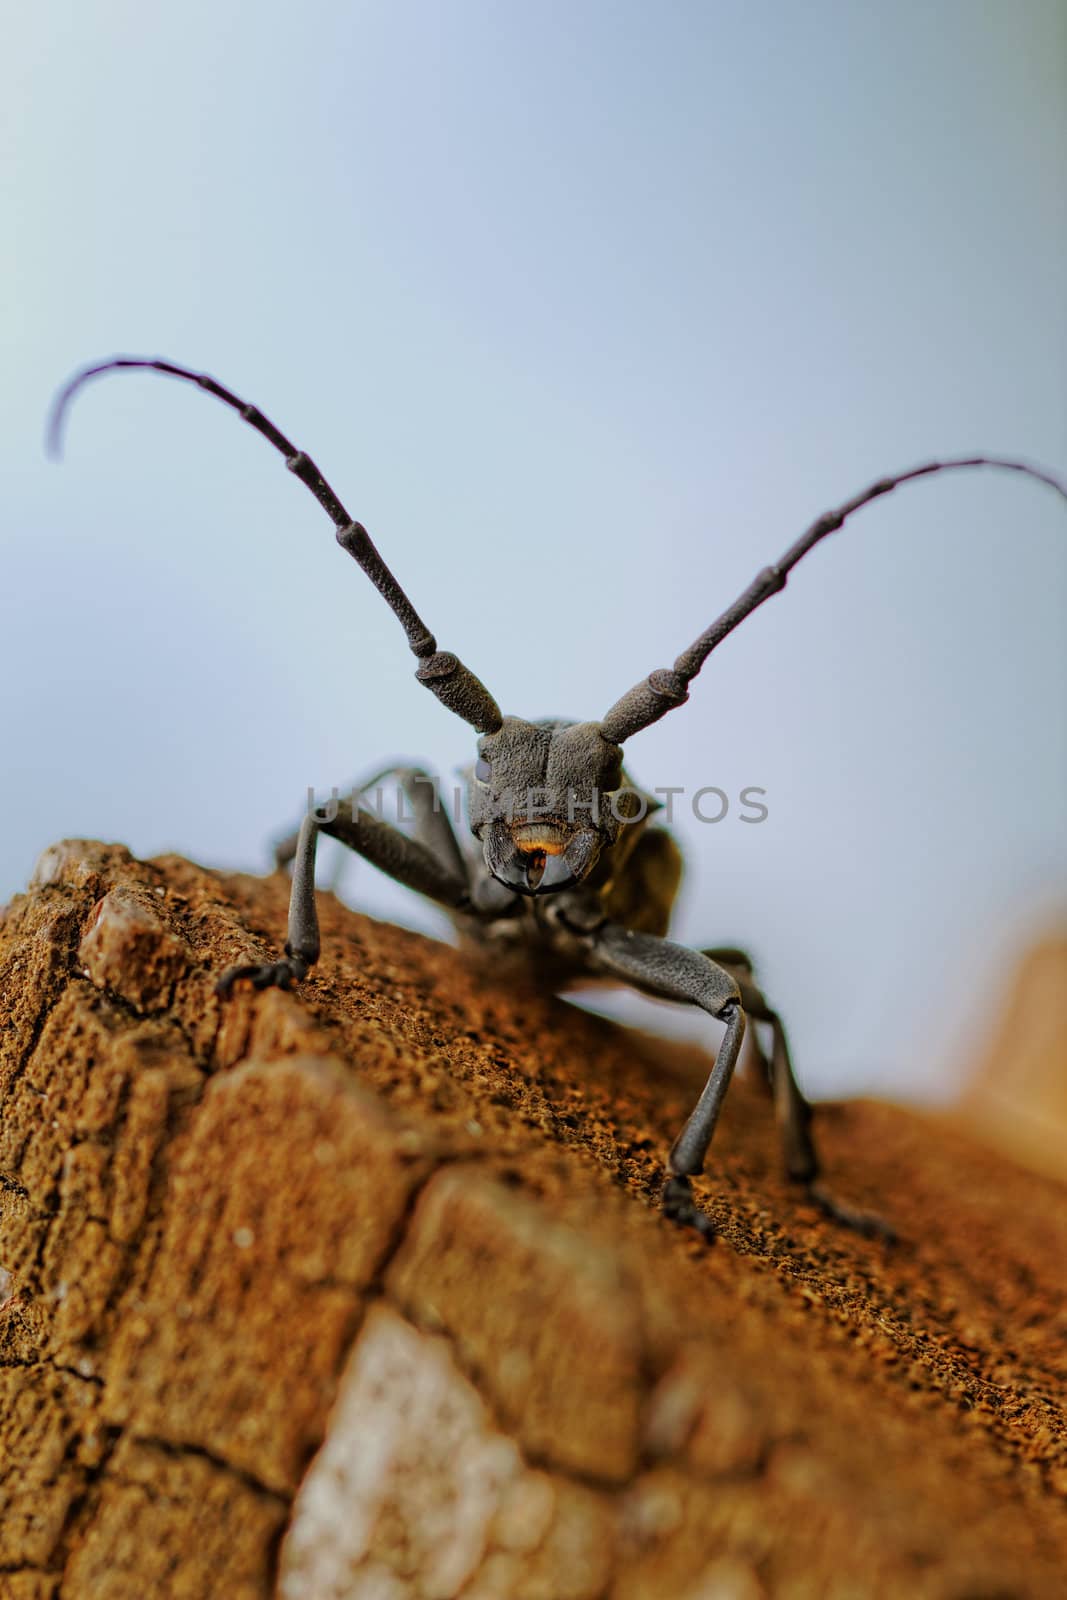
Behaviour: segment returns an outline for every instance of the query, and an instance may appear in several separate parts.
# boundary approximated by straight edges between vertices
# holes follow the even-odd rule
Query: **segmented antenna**
[[[713,650],[765,601],[782,590],[793,567],[825,537],[839,529],[859,509],[905,483],[940,472],[977,467],[989,467],[1023,474],[1049,486],[1067,502],[1067,484],[1044,468],[1010,459],[987,456],[973,456],[930,462],[891,477],[880,479],[837,509],[823,514],[794,542],[776,564],[764,568],[736,600],[677,658],[671,669],[657,669],[614,704],[600,724],[606,739],[619,744],[688,700],[688,686]]]
[[[76,373],[56,397],[48,424],[47,449],[54,458],[60,456],[65,418],[74,396],[88,380],[115,370],[149,370],[196,385],[231,408],[284,456],[288,468],[311,492],[334,523],[337,541],[355,560],[396,615],[419,662],[415,676],[445,704],[481,732],[494,732],[503,721],[498,705],[483,684],[452,653],[438,651],[435,639],[361,524],[352,518],[313,460],[295,445],[255,406],[243,400],[212,378],[160,359],[121,356],[87,367]]]

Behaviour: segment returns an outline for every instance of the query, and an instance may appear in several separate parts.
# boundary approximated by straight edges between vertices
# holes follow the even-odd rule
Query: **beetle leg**
[[[714,1236],[714,1225],[693,1200],[691,1179],[701,1172],[741,1048],[746,1024],[738,982],[723,968],[703,954],[653,935],[629,930],[609,920],[585,935],[592,965],[597,971],[612,975],[656,997],[693,1004],[726,1024],[726,1031],[702,1093],[670,1151],[662,1200],[664,1215],[679,1224],[693,1227],[708,1239]]]
[[[734,949],[714,949],[704,952],[725,966],[737,979],[744,1008],[750,1019],[768,1024],[772,1031],[770,1077],[786,1172],[791,1179],[802,1185],[811,1201],[833,1220],[869,1236],[892,1240],[895,1236],[891,1227],[876,1216],[855,1209],[833,1199],[819,1181],[821,1167],[812,1132],[813,1108],[800,1089],[793,1067],[785,1028],[780,1016],[770,1005],[754,980],[752,962],[744,952]]]
[[[237,981],[248,978],[257,989],[273,986],[287,988],[304,977],[319,955],[319,935],[315,896],[315,859],[318,836],[321,832],[337,839],[397,881],[450,910],[470,910],[469,882],[461,859],[458,870],[450,860],[441,860],[426,844],[401,832],[369,811],[345,802],[330,820],[310,812],[302,822],[293,856],[293,872],[285,958],[279,962],[232,967],[218,980],[218,993],[228,995]]]
[[[735,947],[714,947],[702,949],[702,953],[729,971],[743,990],[745,983],[750,982],[754,969],[751,959],[746,952]],[[746,1050],[756,1069],[757,1081],[770,1097],[774,1094],[773,1066],[755,1027],[749,1027],[746,1036]],[[750,1009],[743,997],[746,1013]]]
[[[237,982],[248,978],[257,990],[273,986],[287,989],[304,977],[319,955],[320,945],[315,895],[315,862],[318,834],[323,824],[310,813],[305,818],[297,835],[284,959],[279,962],[236,966],[228,969],[219,979],[216,988],[219,995],[228,996]]]
[[[396,780],[410,807],[411,836],[428,849],[444,865],[465,879],[468,870],[436,778],[422,767],[391,765],[356,781],[346,793],[357,799],[388,779]],[[296,829],[275,844],[274,853],[275,867],[284,868],[296,857],[300,833]]]

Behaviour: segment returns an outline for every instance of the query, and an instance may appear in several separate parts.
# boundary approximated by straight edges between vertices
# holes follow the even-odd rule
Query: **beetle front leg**
[[[348,794],[357,802],[372,789],[393,779],[411,808],[408,820],[414,824],[409,835],[429,850],[442,864],[451,868],[459,877],[467,877],[467,868],[446,805],[442,803],[439,781],[423,767],[393,764],[379,768],[351,785]],[[275,843],[273,852],[276,868],[286,868],[297,856],[301,830],[295,829]]]
[[[694,1228],[708,1239],[714,1236],[713,1223],[694,1203],[691,1179],[701,1173],[743,1042],[746,1023],[739,986],[730,973],[703,954],[650,934],[635,932],[608,921],[588,935],[591,963],[598,971],[615,976],[656,997],[696,1005],[727,1025],[726,1031],[701,1096],[670,1150],[662,1199],[663,1212],[671,1221]]]
[[[349,803],[329,820],[310,812],[302,821],[294,854],[285,958],[279,962],[239,966],[227,970],[216,984],[219,994],[228,995],[237,981],[248,979],[256,989],[276,986],[287,989],[304,977],[318,958],[320,946],[315,894],[315,859],[318,834],[325,833],[337,839],[399,883],[431,899],[448,910],[471,910],[469,885],[461,859],[444,850],[443,859],[418,839],[409,837],[367,810]]]
[[[665,1215],[679,1224],[693,1226],[706,1237],[714,1236],[714,1228],[709,1218],[697,1208],[692,1195],[691,1178],[702,1173],[706,1156],[737,1061],[745,1031],[745,1015],[739,1001],[729,1000],[714,1014],[727,1025],[708,1079],[695,1108],[672,1146],[668,1160],[669,1175],[664,1187],[662,1202]]]
[[[288,990],[295,981],[302,980],[319,956],[320,944],[315,893],[315,865],[317,841],[322,824],[313,814],[307,814],[301,824],[293,857],[293,872],[284,960],[278,962],[237,966],[227,970],[218,981],[216,989],[221,996],[229,996],[236,981],[249,979],[257,990],[273,986]]]

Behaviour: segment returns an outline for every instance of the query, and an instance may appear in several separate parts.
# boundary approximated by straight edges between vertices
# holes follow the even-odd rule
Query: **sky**
[[[173,849],[218,866],[266,871],[270,841],[299,818],[309,784],[323,793],[396,756],[420,760],[448,777],[472,755],[471,731],[418,685],[396,620],[333,540],[329,522],[266,444],[210,398],[155,376],[117,375],[88,388],[73,411],[63,465],[46,461],[41,442],[49,400],[73,368],[119,352],[160,355],[207,371],[255,402],[312,455],[375,539],[435,631],[517,716],[596,718],[634,681],[671,660],[818,513],[877,477],[933,456],[988,449],[1067,469],[1067,190],[1067,14],[1057,0],[762,6],[735,3],[432,4],[68,3],[13,11],[0,67],[3,364],[0,368],[0,746],[4,750],[0,899],[21,890],[41,849],[64,835],[123,840],[140,856]],[[788,586],[715,653],[681,708],[627,746],[628,771],[645,786],[721,787],[732,803],[721,823],[699,822],[683,799],[675,825],[688,863],[674,936],[691,943],[746,945],[791,1031],[798,1071],[811,1093],[945,1097],[967,1067],[1025,945],[1067,916],[1067,511],[1048,490],[1009,476],[974,472],[916,484],[868,509],[800,564]],[[440,915],[354,861],[339,880],[352,904],[440,933]],[[613,1013],[712,1040],[707,1019],[620,997]],[[744,824],[738,798],[745,787],[765,789],[766,822]]]

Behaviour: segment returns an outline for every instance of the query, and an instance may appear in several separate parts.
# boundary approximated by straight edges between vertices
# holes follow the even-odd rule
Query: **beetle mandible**
[[[668,1218],[712,1238],[712,1223],[695,1203],[691,1180],[701,1172],[739,1054],[748,1017],[770,1029],[769,1059],[756,1039],[750,1042],[771,1086],[787,1173],[828,1216],[863,1233],[892,1237],[886,1223],[834,1200],[823,1187],[812,1131],[812,1111],[795,1078],[784,1024],[755,982],[752,962],[734,947],[695,951],[665,938],[682,866],[670,832],[647,823],[660,804],[630,783],[621,763],[624,742],[688,700],[688,687],[712,651],[762,603],[782,590],[798,561],[861,508],[907,482],[938,473],[985,466],[1027,475],[1067,497],[1067,486],[1048,471],[1019,461],[981,455],[933,461],[875,482],[836,509],[823,514],[667,668],[655,670],[624,694],[598,722],[531,721],[502,714],[492,694],[454,654],[441,650],[362,525],[353,519],[310,457],[291,443],[262,412],[208,376],[160,359],[120,357],[80,370],[57,396],[50,423],[49,444],[57,454],[67,408],[78,389],[93,376],[120,369],[152,370],[196,385],[234,410],[271,444],[332,519],[339,545],[353,557],[395,613],[417,660],[416,678],[480,735],[467,789],[470,830],[481,849],[462,850],[430,774],[414,767],[378,774],[365,787],[392,775],[408,798],[415,822],[409,836],[360,804],[358,787],[347,804],[310,813],[276,852],[277,864],[293,866],[287,937],[281,961],[231,968],[217,982],[223,997],[240,981],[286,988],[305,977],[321,953],[315,899],[315,854],[319,833],[332,836],[399,882],[446,908],[463,939],[516,955],[557,988],[595,978],[626,984],[662,999],[695,1005],[726,1026],[703,1092],[668,1154],[661,1207]]]

